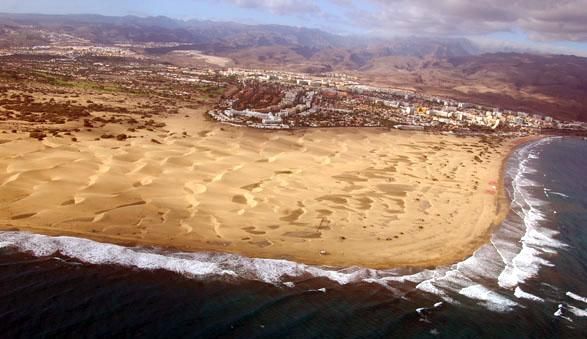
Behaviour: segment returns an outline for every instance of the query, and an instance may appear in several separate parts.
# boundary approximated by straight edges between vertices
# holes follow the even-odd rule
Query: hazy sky
[[[166,0],[102,0],[96,1],[84,0],[0,0],[0,12],[19,12],[57,14],[90,13],[109,15],[133,15],[144,16],[161,15],[183,19],[207,19],[221,21],[236,21],[246,23],[270,23],[312,27],[343,34],[407,35],[463,36],[491,45],[504,45],[530,46],[553,51],[575,50],[580,54],[587,54],[587,0],[366,0]]]

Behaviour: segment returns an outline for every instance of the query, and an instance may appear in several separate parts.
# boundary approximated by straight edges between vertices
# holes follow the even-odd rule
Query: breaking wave
[[[579,301],[587,305],[587,298],[580,296],[572,292],[569,291],[565,294],[569,297],[577,301]]]
[[[295,287],[297,282],[314,278],[324,278],[341,285],[353,283],[375,283],[404,296],[413,291],[420,291],[449,303],[462,303],[471,302],[497,312],[507,312],[522,306],[520,302],[542,302],[543,298],[523,291],[519,285],[536,276],[541,267],[552,265],[547,258],[565,245],[557,240],[557,232],[544,226],[549,219],[547,202],[537,194],[536,189],[540,184],[532,178],[537,174],[532,163],[541,158],[537,146],[549,142],[549,138],[518,148],[508,160],[506,179],[511,200],[511,211],[509,216],[492,236],[490,242],[480,248],[469,258],[451,266],[424,270],[409,274],[403,269],[378,270],[356,267],[341,269],[307,265],[285,260],[249,258],[232,254],[212,253],[174,253],[144,248],[132,248],[71,237],[53,237],[22,232],[0,232],[0,247],[13,247],[40,257],[53,256],[65,256],[90,264],[113,264],[148,270],[161,269],[179,273],[189,277],[255,280],[290,288]],[[539,191],[544,195],[544,186]]]

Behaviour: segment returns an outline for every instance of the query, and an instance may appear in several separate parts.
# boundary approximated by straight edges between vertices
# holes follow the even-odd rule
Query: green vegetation
[[[196,87],[196,89],[200,92],[201,92],[209,98],[218,98],[222,96],[225,91],[225,87],[219,87],[207,85],[203,85],[202,87],[201,85]]]

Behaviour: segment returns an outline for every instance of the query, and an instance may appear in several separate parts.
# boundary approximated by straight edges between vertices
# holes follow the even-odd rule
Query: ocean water
[[[506,167],[506,187],[512,201],[509,216],[492,236],[490,242],[480,248],[470,257],[452,266],[418,270],[374,270],[355,267],[340,269],[312,266],[281,260],[254,259],[225,254],[193,253],[172,253],[150,248],[129,248],[68,237],[50,237],[19,232],[0,232],[0,338],[150,337],[303,338],[387,337],[418,338],[581,338],[587,337],[587,142],[579,138],[549,138],[523,146],[513,153]]]

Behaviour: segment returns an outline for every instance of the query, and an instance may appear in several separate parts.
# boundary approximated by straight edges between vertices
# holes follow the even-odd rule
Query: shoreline
[[[87,281],[79,295],[87,294],[88,285],[99,287],[108,285],[99,276],[121,283],[121,291],[131,291],[133,299],[141,300],[143,292],[128,288],[128,278],[151,291],[153,281],[162,285],[155,290],[175,290],[179,287],[193,288],[198,293],[209,294],[210,289],[243,291],[226,303],[227,310],[235,308],[232,299],[240,300],[252,291],[263,297],[270,295],[270,300],[309,298],[323,300],[326,305],[337,301],[347,306],[349,298],[372,300],[373,294],[380,301],[381,319],[389,319],[389,300],[402,301],[391,306],[411,321],[421,322],[429,320],[436,324],[438,315],[453,314],[455,323],[462,323],[463,314],[470,314],[475,326],[483,326],[483,318],[492,317],[506,320],[519,314],[523,317],[530,309],[545,323],[553,323],[553,333],[561,332],[557,322],[573,325],[584,320],[579,310],[582,305],[581,281],[568,274],[563,282],[552,267],[563,263],[571,268],[582,267],[576,251],[570,252],[563,249],[573,242],[573,235],[583,234],[580,225],[572,224],[573,218],[552,223],[552,210],[563,212],[569,201],[558,195],[543,195],[542,188],[575,198],[581,190],[573,184],[581,175],[581,163],[562,172],[557,169],[569,163],[543,160],[558,159],[561,152],[570,163],[576,162],[578,152],[564,152],[570,150],[584,150],[584,142],[547,138],[521,147],[509,158],[505,180],[517,187],[516,202],[511,204],[514,211],[492,236],[492,240],[479,249],[469,258],[456,264],[431,270],[401,269],[375,270],[354,267],[338,270],[334,268],[310,266],[276,260],[251,259],[235,255],[191,254],[167,252],[146,248],[129,248],[100,244],[75,238],[57,239],[23,233],[0,233],[0,247],[6,268],[5,277],[16,288],[23,285],[20,279],[12,279],[34,270],[38,274],[28,274],[42,296],[53,297],[56,290],[44,288],[73,274],[74,278],[85,277]],[[530,226],[527,216],[531,213],[526,206],[532,206],[547,217]],[[27,307],[20,307],[23,324],[27,322]],[[144,309],[153,311],[153,320],[161,313],[149,304]],[[57,284],[63,287],[63,295],[71,295],[69,285]],[[526,253],[525,246],[543,250]],[[545,282],[555,287],[546,291],[542,288]],[[427,336],[431,327],[426,325],[422,333]],[[252,324],[256,329],[260,323],[267,324],[266,319]],[[129,314],[135,314],[136,307],[129,307]],[[577,210],[571,215],[579,217],[582,210]],[[300,314],[308,314],[302,304]],[[530,236],[525,235],[530,229],[536,232]],[[165,306],[175,307],[173,300]],[[532,180],[536,183],[529,186],[527,180]],[[365,311],[360,304],[357,312]],[[532,321],[528,321],[528,328],[532,329]],[[284,309],[280,301],[277,309]],[[454,329],[449,326],[443,333]],[[121,313],[114,312],[113,319]],[[553,187],[553,182],[562,183]],[[364,328],[359,326],[359,335]]]
[[[485,228],[485,232],[467,235],[468,241],[460,242],[459,250],[448,253],[444,252],[434,258],[426,257],[418,258],[417,254],[410,256],[388,260],[384,257],[357,260],[354,258],[344,259],[345,246],[341,240],[330,240],[324,244],[340,243],[342,256],[330,252],[322,253],[314,243],[323,240],[310,238],[301,238],[302,246],[291,243],[291,250],[287,250],[287,245],[275,253],[263,247],[251,246],[236,248],[224,241],[211,241],[210,237],[192,238],[188,241],[172,240],[163,237],[139,239],[135,236],[122,234],[107,234],[73,227],[33,226],[26,220],[5,220],[6,225],[0,227],[3,230],[17,229],[55,236],[73,236],[126,246],[155,247],[165,251],[209,252],[232,253],[252,258],[284,259],[311,265],[338,267],[359,266],[377,269],[400,268],[422,268],[448,265],[468,257],[478,248],[485,243],[494,230],[498,227],[507,215],[509,203],[505,193],[503,171],[510,154],[520,145],[536,139],[523,138],[508,146],[507,155],[502,158],[495,197],[495,215],[492,216],[490,224],[485,226],[479,225],[474,228],[479,229]],[[387,132],[370,130],[367,131],[360,130],[355,133],[370,136],[375,139],[391,135],[402,140],[423,140],[421,142],[443,142],[471,141],[475,138],[432,135],[428,133],[420,133],[397,131]],[[223,132],[232,135],[240,135],[245,140],[259,138],[260,133],[263,140],[296,138],[305,139],[309,134],[313,137],[322,131],[297,131],[292,136],[278,135],[264,131],[244,131],[236,129]],[[304,248],[303,244],[312,245],[318,250],[301,253],[295,250]],[[369,247],[368,243],[361,245],[361,241],[357,240],[352,244],[360,254],[362,245]],[[400,243],[407,248],[418,248],[418,241],[414,240],[415,245],[406,242]],[[345,131],[342,136],[349,137],[356,132],[351,131]],[[208,123],[212,127],[219,132],[219,127]],[[394,190],[390,194],[400,194]],[[361,139],[353,137],[353,141]],[[261,233],[253,229],[253,233]],[[440,209],[437,213],[444,213]],[[295,231],[295,224],[291,230]],[[266,238],[273,242],[273,238]],[[427,253],[434,249],[429,248]],[[305,233],[299,232],[305,237]],[[490,212],[485,211],[484,215]]]
[[[506,166],[513,153],[522,147],[529,144],[543,139],[549,137],[542,135],[533,135],[516,138],[510,147],[500,166],[500,172],[497,199],[496,197],[497,207],[497,212],[496,214],[497,222],[488,229],[486,237],[487,238],[484,244],[488,243],[492,235],[508,216],[511,211],[510,207],[512,202],[511,197],[508,196],[506,188],[505,177]],[[462,260],[467,257],[460,259]]]

